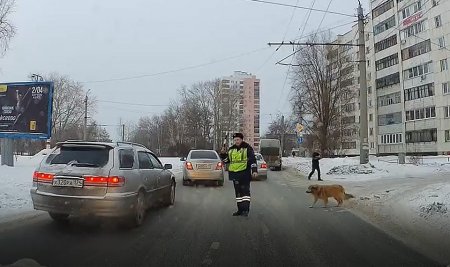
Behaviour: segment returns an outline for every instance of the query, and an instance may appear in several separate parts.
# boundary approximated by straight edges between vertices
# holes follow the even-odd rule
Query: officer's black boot
[[[242,214],[243,210],[243,204],[240,200],[240,202],[237,202],[237,206],[238,210],[232,214],[234,215],[232,216],[240,216]]]

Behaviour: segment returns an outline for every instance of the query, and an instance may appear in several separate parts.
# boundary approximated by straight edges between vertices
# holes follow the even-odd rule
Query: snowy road
[[[354,215],[346,208],[322,208],[308,209],[311,199],[305,192],[305,184],[298,183],[298,178],[287,171],[269,173],[269,181],[252,183],[252,210],[249,218],[232,217],[231,213],[235,210],[234,193],[231,183],[226,183],[224,188],[212,187],[178,187],[176,205],[168,209],[160,209],[151,211],[144,225],[137,229],[124,229],[111,222],[89,222],[75,219],[65,226],[57,226],[45,213],[29,220],[0,226],[0,264],[6,265],[24,258],[30,258],[46,266],[311,266],[440,266],[431,260],[391,237]]]

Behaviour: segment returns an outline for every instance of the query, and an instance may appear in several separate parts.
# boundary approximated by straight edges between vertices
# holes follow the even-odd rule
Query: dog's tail
[[[345,200],[351,199],[352,198],[356,198],[351,194],[349,194],[345,193]]]

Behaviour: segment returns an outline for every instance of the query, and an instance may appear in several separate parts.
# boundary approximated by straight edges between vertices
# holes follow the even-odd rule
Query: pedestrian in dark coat
[[[318,174],[318,180],[320,181],[324,181],[321,178],[321,174],[320,170],[319,161],[321,159],[321,155],[316,150],[312,155],[312,170],[308,177],[308,180],[311,180],[311,178],[315,171],[317,170]]]

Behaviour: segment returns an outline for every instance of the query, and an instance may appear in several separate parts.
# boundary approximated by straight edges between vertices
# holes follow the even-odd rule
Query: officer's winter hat
[[[244,139],[244,135],[241,133],[236,133],[233,135],[233,139],[236,138]]]

